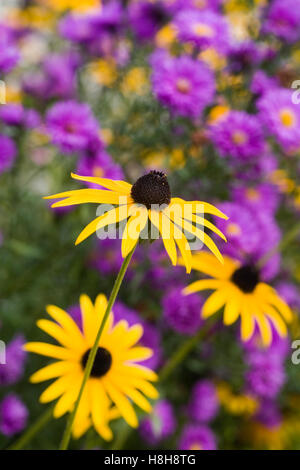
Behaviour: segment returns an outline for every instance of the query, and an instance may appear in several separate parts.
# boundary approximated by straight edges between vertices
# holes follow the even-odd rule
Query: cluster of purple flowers
[[[0,433],[8,437],[20,432],[27,426],[28,411],[26,406],[23,402],[15,393],[8,393],[0,402]],[[23,335],[18,335],[6,346],[5,359],[0,365],[0,386],[11,386],[17,383],[22,377],[24,370],[26,355],[25,351],[23,349],[23,345],[25,341]]]
[[[5,74],[11,71],[18,63],[20,59],[20,54],[17,45],[17,31],[10,27],[2,23],[0,25],[0,77]]]
[[[281,418],[277,398],[286,381],[285,364],[286,359],[289,354],[289,340],[281,338],[273,328],[273,336],[272,343],[268,349],[261,347],[258,333],[256,333],[252,339],[244,344],[245,358],[247,366],[246,377],[245,376],[247,393],[255,397],[259,403],[259,407],[255,418],[264,425],[270,428],[277,426],[281,423]]]
[[[152,55],[151,61],[153,68],[152,82],[153,84],[153,91],[157,98],[176,115],[185,116],[192,118],[199,118],[205,107],[212,103],[215,92],[215,82],[213,74],[207,66],[201,62],[193,59],[186,55],[174,58],[159,50]]]

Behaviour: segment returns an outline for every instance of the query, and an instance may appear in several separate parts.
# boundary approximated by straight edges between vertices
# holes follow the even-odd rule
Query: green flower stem
[[[207,333],[209,329],[209,324],[207,326],[200,329],[198,333],[184,341],[174,353],[171,357],[161,369],[159,373],[159,378],[161,382],[167,379],[173,371],[185,358],[197,345],[200,340],[204,338]]]
[[[90,352],[86,366],[80,390],[73,409],[69,416],[67,423],[60,446],[60,450],[66,450],[68,447],[70,441],[72,428],[74,421],[83,393],[86,384],[90,376],[96,355],[100,339],[107,320],[110,312],[113,306],[117,296],[123,280],[125,274],[134,252],[135,247],[127,256],[124,260],[114,285],[108,302],[107,307],[98,331],[96,337],[94,344]]]
[[[287,246],[300,234],[300,223],[298,223],[287,232],[279,243],[265,254],[266,255],[262,256],[257,263],[257,267],[260,269],[268,262],[270,258],[275,255],[278,251],[282,251]]]
[[[24,448],[35,436],[40,430],[44,428],[51,419],[53,415],[53,407],[48,407],[44,413],[40,415],[37,419],[22,435],[17,441],[7,448],[7,450],[20,450]]]

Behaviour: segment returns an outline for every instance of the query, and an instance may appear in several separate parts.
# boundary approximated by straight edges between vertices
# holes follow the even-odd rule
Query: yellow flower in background
[[[191,272],[192,262],[192,255],[190,245],[185,234],[187,232],[192,238],[196,237],[211,250],[219,261],[223,263],[223,257],[211,237],[204,232],[205,227],[217,234],[226,241],[225,237],[220,230],[202,216],[206,213],[227,219],[227,216],[214,206],[208,203],[200,201],[186,201],[180,198],[172,198],[169,184],[165,174],[158,171],[152,171],[142,176],[132,185],[127,182],[95,177],[86,177],[72,174],[72,178],[99,185],[107,189],[83,189],[64,192],[45,197],[48,199],[64,199],[52,204],[53,208],[87,203],[108,204],[115,206],[102,215],[98,217],[85,227],[78,237],[75,243],[78,244],[100,229],[124,221],[128,221],[122,234],[122,241],[121,250],[124,258],[133,250],[138,242],[142,232],[146,230],[146,238],[149,238],[149,230],[153,225],[161,235],[164,245],[173,265],[177,265],[177,246],[183,259],[187,272]]]
[[[208,121],[210,124],[218,122],[222,119],[226,117],[226,116],[230,110],[229,106],[225,105],[218,105],[214,107],[213,107],[210,112],[208,117]]]
[[[113,59],[107,60],[103,59],[99,59],[89,65],[89,70],[93,77],[96,82],[102,85],[109,87],[113,85],[117,78],[118,74],[116,63]]]
[[[145,396],[152,399],[158,398],[158,393],[150,382],[157,380],[157,375],[151,370],[138,363],[152,356],[153,350],[137,345],[143,334],[143,327],[137,324],[130,327],[124,319],[113,325],[113,313],[111,312],[103,331],[90,377],[86,385],[73,426],[73,434],[75,438],[80,438],[92,425],[105,440],[111,440],[113,436],[109,424],[111,420],[122,416],[131,427],[138,427],[138,420],[132,403],[136,404],[147,413],[151,411],[151,406]],[[82,319],[82,332],[67,312],[53,305],[47,307],[47,312],[54,321],[42,319],[37,322],[38,327],[57,341],[59,346],[41,342],[29,342],[25,346],[26,351],[53,358],[57,361],[41,369],[32,375],[31,382],[37,383],[52,379],[56,380],[42,393],[40,400],[43,404],[58,399],[54,409],[54,417],[58,418],[68,412],[72,411],[75,402],[78,395],[89,354],[94,342],[107,305],[106,297],[101,294],[96,298],[95,306],[87,295],[80,296],[80,303]]]
[[[27,27],[32,27],[40,29],[44,29],[46,28],[52,30],[57,21],[56,13],[47,8],[42,5],[41,6],[33,5],[23,9],[16,9],[10,12],[9,16],[13,24],[20,26]]]
[[[285,193],[291,193],[295,188],[295,183],[292,179],[288,177],[287,172],[283,169],[278,169],[276,170],[275,170],[271,173],[270,178],[271,182],[275,184],[278,188],[280,192]]]
[[[215,49],[211,48],[207,48],[200,53],[198,57],[202,60],[214,70],[222,70],[226,65],[226,57],[225,57],[218,53]]]
[[[166,48],[173,44],[173,43],[176,39],[176,28],[171,24],[169,24],[160,29],[156,35],[155,40],[157,47],[161,47]]]
[[[71,10],[75,11],[79,13],[84,13],[90,10],[98,8],[101,6],[101,0],[41,0],[41,4],[42,3],[55,10],[61,12],[67,10]]]
[[[208,318],[224,307],[223,321],[225,325],[231,325],[241,316],[241,337],[243,341],[249,340],[253,335],[257,324],[264,345],[269,346],[272,340],[271,323],[282,338],[287,335],[286,322],[291,323],[293,316],[291,310],[285,302],[281,299],[273,288],[260,280],[258,271],[255,266],[249,264],[243,265],[238,261],[225,256],[223,265],[217,264],[211,253],[203,252],[193,256],[192,268],[212,277],[210,279],[198,280],[184,289],[186,295],[207,289],[216,291],[205,301],[202,310],[202,318]]]
[[[124,94],[129,93],[135,93],[139,95],[144,95],[148,88],[148,83],[147,76],[145,68],[141,67],[135,67],[128,71],[123,80],[121,85],[121,89]]]
[[[253,397],[249,395],[245,394],[234,394],[231,389],[229,385],[225,383],[219,383],[216,388],[217,388],[217,392],[218,398],[221,404],[230,414],[235,415],[253,415],[257,411],[259,404],[257,400]]]

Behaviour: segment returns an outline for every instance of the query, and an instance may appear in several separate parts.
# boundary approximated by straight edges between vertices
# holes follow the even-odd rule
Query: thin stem
[[[86,366],[83,379],[81,385],[80,390],[73,409],[69,416],[67,423],[60,446],[60,450],[66,450],[68,447],[70,441],[72,428],[74,421],[83,393],[86,384],[90,376],[96,355],[98,348],[99,343],[101,336],[110,312],[113,306],[122,283],[125,274],[129,264],[134,252],[135,247],[127,256],[124,260],[114,285],[108,302],[107,307],[98,331],[96,337],[94,344],[89,354],[88,360]]]
[[[49,422],[52,417],[53,413],[53,407],[49,407],[44,413],[40,415],[37,419],[26,431],[17,441],[7,448],[7,450],[19,450],[24,448],[34,437],[40,430],[44,428],[45,425]]]
[[[281,251],[292,241],[300,234],[300,223],[297,223],[291,230],[287,232],[280,242],[259,259],[256,265],[260,269],[279,251]]]
[[[197,345],[200,340],[204,338],[209,331],[211,327],[211,323],[208,322],[207,325],[200,329],[199,332],[181,344],[171,357],[167,363],[162,367],[159,373],[159,378],[161,382],[167,379],[173,371],[185,358]]]

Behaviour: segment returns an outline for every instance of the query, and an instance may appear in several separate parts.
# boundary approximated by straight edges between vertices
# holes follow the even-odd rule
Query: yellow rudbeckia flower
[[[264,345],[268,346],[272,340],[272,334],[271,323],[282,338],[287,335],[286,322],[292,321],[292,312],[286,303],[281,299],[273,288],[260,280],[258,271],[253,265],[243,265],[238,261],[225,256],[223,265],[216,263],[214,257],[209,253],[203,252],[193,256],[192,268],[212,277],[209,279],[198,280],[184,289],[184,294],[189,294],[207,289],[211,289],[215,291],[206,301],[202,309],[202,318],[208,318],[224,306],[224,324],[231,325],[241,316],[241,337],[243,341],[248,341],[253,335],[257,323]]]
[[[132,185],[123,181],[94,177],[86,177],[72,174],[73,178],[101,186],[107,189],[83,189],[64,192],[45,197],[55,199],[64,199],[52,204],[52,207],[61,207],[86,203],[110,204],[115,207],[95,219],[85,227],[76,240],[76,245],[101,228],[127,220],[126,227],[122,234],[122,256],[125,258],[137,244],[141,234],[148,226],[149,221],[160,233],[166,250],[173,264],[177,265],[177,246],[182,256],[187,272],[191,272],[192,262],[192,256],[190,246],[186,235],[197,238],[212,251],[219,261],[223,263],[223,258],[218,248],[210,236],[204,232],[204,228],[210,229],[226,241],[225,236],[217,227],[203,217],[204,213],[212,214],[227,220],[227,216],[214,206],[206,202],[194,201],[186,201],[180,198],[172,198],[169,184],[165,174],[158,171],[153,171],[141,177]]]
[[[111,312],[104,327],[91,373],[83,393],[73,426],[73,437],[78,438],[82,435],[93,425],[97,431],[104,439],[109,440],[113,437],[109,424],[111,420],[122,416],[131,427],[138,427],[138,420],[132,403],[136,404],[146,412],[151,412],[151,406],[145,396],[155,400],[159,394],[149,381],[157,381],[157,375],[151,370],[138,363],[152,356],[153,352],[150,348],[142,347],[138,343],[143,334],[143,327],[137,324],[130,327],[124,319],[113,325],[113,316]],[[80,303],[82,319],[82,331],[67,312],[53,305],[47,307],[48,314],[52,317],[53,321],[42,319],[37,322],[38,327],[55,339],[60,345],[56,345],[40,342],[31,342],[26,344],[24,348],[28,351],[56,359],[57,361],[41,369],[32,375],[31,382],[36,383],[52,379],[56,380],[41,394],[40,401],[46,403],[58,399],[54,409],[54,416],[57,418],[72,410],[78,395],[89,353],[93,345],[108,302],[103,294],[97,296],[94,306],[88,296],[84,295],[80,296]]]

